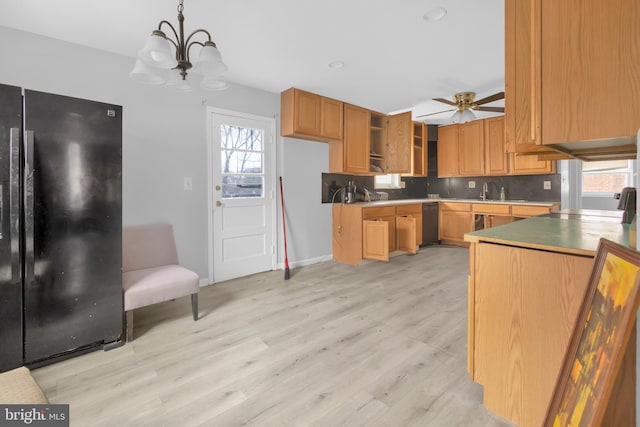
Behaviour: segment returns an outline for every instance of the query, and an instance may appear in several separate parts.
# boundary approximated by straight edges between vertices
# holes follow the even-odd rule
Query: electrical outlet
[[[193,185],[192,178],[190,177],[184,177],[184,190],[189,191],[190,191],[193,189]]]
[[[551,181],[544,181],[544,190],[550,190],[551,188]]]
[[[475,181],[469,181],[468,184],[468,188],[470,189],[474,189],[475,187]]]

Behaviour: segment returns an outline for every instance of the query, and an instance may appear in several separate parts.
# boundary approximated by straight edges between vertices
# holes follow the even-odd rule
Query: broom
[[[282,177],[280,176],[279,178],[280,186],[281,199],[282,209],[283,233],[284,237],[284,260],[285,266],[284,279],[289,281],[290,274],[290,270],[288,260],[287,248],[286,233],[285,217],[284,202],[283,185],[282,181]]]

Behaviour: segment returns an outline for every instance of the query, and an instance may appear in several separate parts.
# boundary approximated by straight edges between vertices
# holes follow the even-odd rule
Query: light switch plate
[[[190,177],[184,177],[184,190],[189,191],[190,191],[193,189],[193,185],[192,178]]]
[[[468,184],[468,188],[470,189],[474,189],[475,187],[475,181],[469,181]]]
[[[550,190],[551,188],[551,181],[544,181],[544,189],[546,190]]]

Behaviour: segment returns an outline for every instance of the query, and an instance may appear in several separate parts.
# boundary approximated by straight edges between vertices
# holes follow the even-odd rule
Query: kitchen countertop
[[[543,206],[551,206],[559,204],[559,202],[530,201],[524,200],[487,200],[475,199],[453,198],[424,198],[420,199],[411,199],[389,200],[382,200],[367,202],[358,202],[352,205],[364,207],[372,206],[389,206],[406,204],[421,203],[453,202],[466,203],[478,203],[497,204],[520,205]]]
[[[465,240],[474,243],[487,242],[580,255],[594,256],[601,237],[629,247],[630,224],[621,224],[621,213],[613,211],[562,210],[548,214],[519,221],[488,229],[465,233]]]

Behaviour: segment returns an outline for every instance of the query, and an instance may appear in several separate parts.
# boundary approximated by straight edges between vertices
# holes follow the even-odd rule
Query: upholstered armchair
[[[170,300],[189,295],[191,299],[193,319],[198,321],[198,305],[199,275],[179,265],[173,230],[172,226],[168,224],[123,227],[123,274],[124,308],[126,315],[126,335],[127,341],[133,340],[133,309]]]

